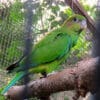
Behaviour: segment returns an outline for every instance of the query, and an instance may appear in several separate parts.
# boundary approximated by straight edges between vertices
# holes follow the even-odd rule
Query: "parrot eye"
[[[76,18],[73,19],[74,22],[78,22],[78,19]]]

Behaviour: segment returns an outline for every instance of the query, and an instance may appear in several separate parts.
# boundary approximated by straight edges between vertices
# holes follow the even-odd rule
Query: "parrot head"
[[[67,29],[67,32],[69,30],[71,32],[68,32],[69,34],[74,33],[79,34],[84,30],[87,28],[87,24],[86,19],[85,17],[81,15],[76,14],[70,17],[64,22],[62,26]]]

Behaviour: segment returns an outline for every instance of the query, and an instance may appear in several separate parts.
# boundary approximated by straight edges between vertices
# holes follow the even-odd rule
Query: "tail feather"
[[[24,72],[20,72],[16,74],[16,75],[10,82],[4,89],[1,93],[1,94],[5,94],[14,84],[15,86],[15,83],[26,75],[26,73]]]
[[[12,64],[5,69],[9,72],[7,73],[11,73],[18,65],[18,62],[16,62]]]
[[[6,68],[6,71],[7,69],[8,73],[11,73],[14,69],[18,67],[20,62],[24,59],[25,55],[24,53],[23,56],[17,61]]]

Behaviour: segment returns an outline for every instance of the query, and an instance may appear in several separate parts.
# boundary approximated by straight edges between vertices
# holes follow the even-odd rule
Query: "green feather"
[[[3,91],[2,90],[1,94],[5,94],[13,85],[16,85],[14,84],[24,76],[27,74],[24,72],[20,72],[15,75],[17,76],[14,76],[14,77],[7,86],[8,87],[5,87]]]

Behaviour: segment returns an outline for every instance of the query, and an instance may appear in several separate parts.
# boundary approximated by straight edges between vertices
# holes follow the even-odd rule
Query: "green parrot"
[[[28,70],[28,73],[24,70],[25,65],[24,63],[26,56],[23,56],[20,60],[13,64],[8,67],[7,68],[8,72],[10,73],[15,71],[18,73],[15,76],[5,88],[2,92],[2,94],[5,94],[13,85],[27,74],[35,73],[40,73],[44,75],[49,73],[61,66],[61,65],[67,58],[71,50],[71,48],[75,46],[77,42],[79,36],[82,31],[86,29],[87,25],[85,17],[81,16],[83,15],[74,14],[74,15],[68,18],[60,27],[53,30],[49,32],[48,33],[46,36],[37,43],[35,44],[33,49],[29,56],[29,57],[32,61]]]

